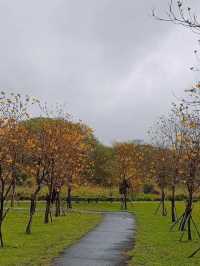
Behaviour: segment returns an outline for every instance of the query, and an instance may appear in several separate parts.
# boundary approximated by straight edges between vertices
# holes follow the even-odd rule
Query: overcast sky
[[[147,139],[146,132],[156,118],[160,115],[167,113],[170,108],[170,103],[175,100],[175,96],[182,97],[184,89],[191,87],[197,75],[188,69],[196,63],[193,52],[198,46],[196,41],[198,37],[188,31],[170,24],[162,23],[154,20],[151,15],[152,8],[156,7],[162,15],[165,10],[167,0],[54,0],[0,0],[0,88],[6,88],[36,96],[52,104],[56,102],[65,103],[67,111],[73,114],[74,118],[83,120],[95,129],[96,136],[106,144],[116,140],[137,139]],[[193,0],[186,2],[196,6],[196,11],[200,10],[200,2]]]

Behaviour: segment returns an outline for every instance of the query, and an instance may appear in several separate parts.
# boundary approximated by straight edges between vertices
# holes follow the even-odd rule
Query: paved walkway
[[[69,248],[65,250],[61,257],[56,259],[54,265],[57,266],[121,266],[126,265],[127,258],[124,252],[132,248],[133,242],[134,228],[135,226],[133,217],[131,214],[124,212],[118,212],[116,213],[108,213],[104,214],[104,218],[101,224],[97,226],[94,230],[89,233],[84,237],[76,244]]]

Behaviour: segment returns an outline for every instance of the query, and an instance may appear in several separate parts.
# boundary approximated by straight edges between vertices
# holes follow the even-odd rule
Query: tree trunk
[[[189,196],[186,208],[185,207],[185,212],[182,219],[179,229],[181,230],[179,231],[184,231],[186,228],[187,226],[188,232],[188,240],[192,240],[191,222],[192,211],[193,197],[193,193],[191,192],[189,192]]]
[[[41,188],[40,185],[40,183],[37,188],[33,194],[31,198],[30,205],[29,220],[26,228],[26,232],[27,234],[31,234],[32,225],[33,217],[35,213],[36,209],[36,203],[37,195],[39,192]]]
[[[5,247],[4,246],[3,236],[2,231],[3,216],[4,208],[4,200],[2,195],[1,199],[0,212],[0,240],[1,248]]]
[[[125,192],[124,197],[124,207],[126,211],[127,209],[127,194]]]
[[[11,203],[11,207],[14,207],[15,198],[16,184],[16,183],[15,180],[12,186],[12,190]]]
[[[188,240],[192,240],[191,226],[191,214],[188,219]]]
[[[52,166],[52,170],[50,178],[50,183],[48,187],[49,193],[47,194],[46,201],[46,207],[44,219],[44,223],[47,224],[49,223],[49,217],[51,220],[52,223],[51,206],[51,205],[53,202],[53,194],[54,186],[53,182],[54,178],[53,171],[53,164]]]
[[[124,205],[123,193],[122,195],[121,193],[120,197],[121,209],[123,209]]]
[[[61,215],[61,211],[60,196],[60,192],[57,192],[56,199],[56,209],[55,216],[57,217]]]
[[[189,194],[188,209],[188,240],[192,240],[191,224],[192,209],[193,199],[193,194],[190,190]]]
[[[162,216],[166,216],[165,200],[165,195],[164,188],[162,188],[161,191],[161,197],[162,211]]]
[[[171,202],[171,216],[172,222],[175,222],[177,218],[176,216],[176,212],[175,199],[175,185],[172,185],[172,189]]]
[[[67,208],[72,208],[72,204],[71,191],[71,187],[68,187],[67,201]]]
[[[2,233],[2,222],[0,222],[0,240],[1,248],[5,247],[4,246],[3,238]]]
[[[47,224],[49,223],[49,218],[51,214],[50,213],[51,203],[51,199],[50,195],[47,195],[46,204],[46,208],[45,212],[44,223]]]
[[[0,240],[1,248],[5,247],[4,246],[3,236],[2,231],[2,226],[4,218],[4,198],[2,194],[1,196],[0,211]]]
[[[28,223],[26,228],[26,232],[27,234],[31,234],[32,225],[33,217],[35,213],[36,207],[36,195],[34,195],[31,199],[30,210],[30,214]]]

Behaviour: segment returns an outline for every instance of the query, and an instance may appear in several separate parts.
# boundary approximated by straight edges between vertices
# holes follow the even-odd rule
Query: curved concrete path
[[[134,229],[135,226],[133,216],[126,212],[119,212],[115,213],[108,213],[104,214],[104,219],[94,230],[90,232],[84,237],[76,244],[65,250],[61,257],[57,258],[54,262],[54,266],[121,266],[126,265],[127,258],[125,255],[126,251],[132,248],[133,243]]]

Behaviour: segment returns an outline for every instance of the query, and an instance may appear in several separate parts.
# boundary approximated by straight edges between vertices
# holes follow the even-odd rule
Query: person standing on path
[[[119,184],[119,189],[121,204],[121,209],[123,210],[127,210],[127,198],[129,187],[128,181],[126,179],[122,179],[124,180]]]

